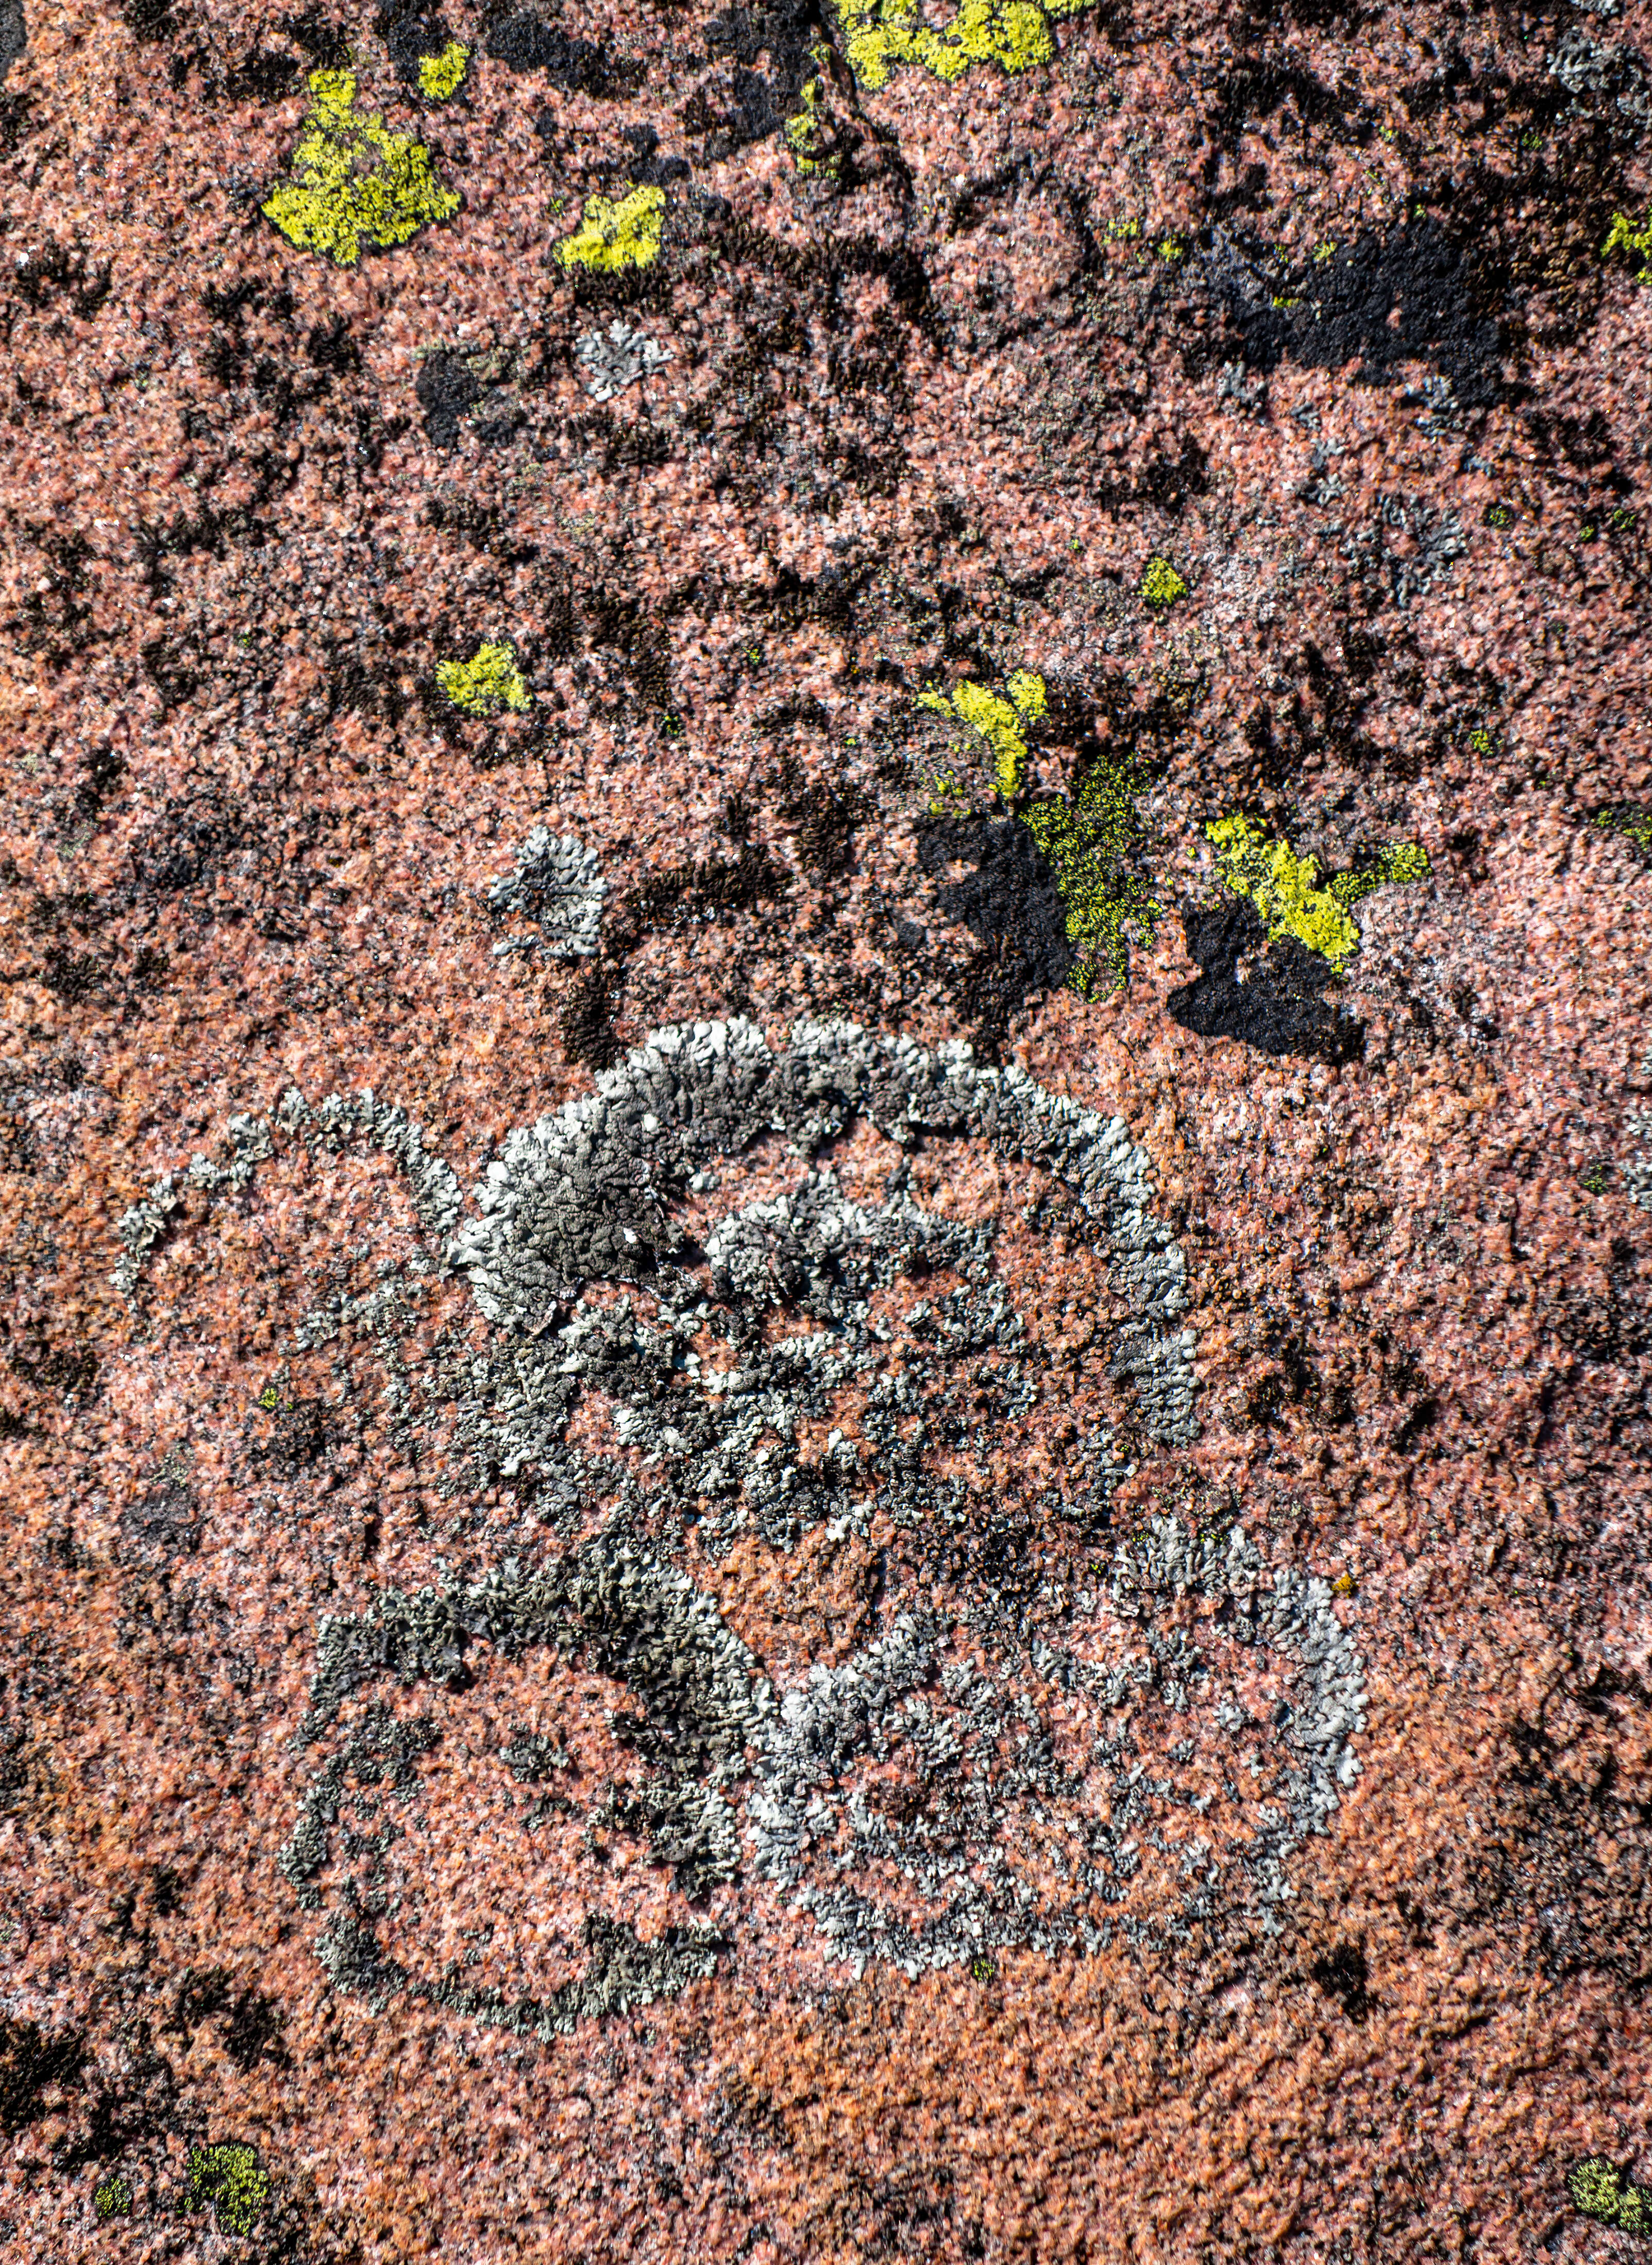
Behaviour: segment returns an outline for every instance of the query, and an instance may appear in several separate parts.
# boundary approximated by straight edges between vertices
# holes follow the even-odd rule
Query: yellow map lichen
[[[995,63],[1010,75],[1051,62],[1055,54],[1052,21],[1080,12],[1091,0],[962,0],[954,15],[938,28],[927,21],[920,9],[902,0],[836,0],[836,11],[847,56],[859,84],[871,91],[884,86],[896,66],[916,62],[945,82],[955,82],[976,64]]]
[[[1318,862],[1312,855],[1299,856],[1287,842],[1271,837],[1253,820],[1236,815],[1207,825],[1204,832],[1217,851],[1220,876],[1227,886],[1249,898],[1263,918],[1270,939],[1288,935],[1325,958],[1341,973],[1359,948],[1361,935],[1347,907],[1378,887],[1423,880],[1431,870],[1427,853],[1418,843],[1406,842],[1386,848],[1370,863],[1321,883]]]
[[[651,266],[660,252],[665,193],[659,186],[630,187],[617,200],[593,194],[586,198],[579,228],[556,246],[556,257],[564,270],[582,269],[598,273],[615,273]]]
[[[1162,556],[1153,556],[1145,571],[1140,588],[1140,596],[1147,606],[1155,610],[1165,610],[1187,594],[1189,585],[1184,577]]]
[[[449,660],[437,665],[438,681],[453,706],[471,717],[486,718],[507,709],[518,712],[527,709],[532,698],[512,645],[504,641],[484,642],[469,661]]]
[[[1250,899],[1264,920],[1270,938],[1290,935],[1341,970],[1358,949],[1360,933],[1343,904],[1327,889],[1318,887],[1319,866],[1314,856],[1299,857],[1285,841],[1270,838],[1263,828],[1240,815],[1209,823],[1204,830],[1217,852],[1221,878],[1229,887]]]
[[[450,40],[439,54],[421,57],[418,67],[418,82],[421,93],[430,101],[441,102],[449,99],[463,81],[469,59],[469,48],[458,40]]]
[[[1601,257],[1605,258],[1620,251],[1637,261],[1642,280],[1652,283],[1652,210],[1638,227],[1624,213],[1616,214],[1610,231],[1602,247]]]
[[[1028,754],[1025,725],[1047,713],[1047,696],[1044,680],[1033,672],[1015,671],[1006,682],[1007,699],[969,680],[959,683],[950,696],[932,688],[918,696],[918,707],[944,716],[956,716],[986,742],[993,755],[994,784],[1006,802],[1013,799],[1023,785]]]
[[[295,246],[320,252],[341,266],[355,266],[363,251],[389,248],[405,242],[427,224],[450,219],[460,208],[460,197],[435,179],[429,151],[409,137],[390,135],[377,116],[360,116],[354,109],[357,79],[350,71],[323,69],[308,79],[313,104],[292,156],[288,177],[276,184],[260,208],[266,215]]]

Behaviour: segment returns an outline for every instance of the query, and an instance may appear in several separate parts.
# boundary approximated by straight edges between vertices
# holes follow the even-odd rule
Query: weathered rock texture
[[[848,4],[253,11],[217,0],[0,7],[0,602],[4,1579],[0,1614],[0,2250],[20,2258],[556,2261],[1606,2259],[1631,2254],[1652,2179],[1652,1041],[1646,930],[1652,903],[1652,16],[1643,0],[1379,10]]]

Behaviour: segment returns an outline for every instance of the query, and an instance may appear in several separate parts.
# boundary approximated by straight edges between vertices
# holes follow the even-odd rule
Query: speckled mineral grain
[[[0,2254],[22,2260],[543,2261],[1608,2261],[1652,2240],[1652,12],[1644,0],[1217,9],[1158,0],[673,0],[248,12],[220,0],[0,1],[0,522],[4,1603],[0,1675]]]

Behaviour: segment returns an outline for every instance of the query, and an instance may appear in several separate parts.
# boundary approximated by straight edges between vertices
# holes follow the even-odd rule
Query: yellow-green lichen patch
[[[270,2179],[253,2145],[239,2142],[224,2142],[192,2149],[184,2207],[196,2210],[210,2200],[215,2205],[220,2233],[240,2237],[251,2233],[269,2196]]]
[[[950,697],[933,688],[920,694],[917,704],[921,710],[960,719],[986,744],[993,759],[993,776],[997,791],[1007,801],[1013,800],[1023,786],[1028,760],[1027,725],[1047,714],[1047,691],[1042,676],[1022,669],[1011,674],[1005,687],[1007,698],[971,680],[955,687]]]
[[[824,80],[819,74],[806,81],[800,91],[801,110],[786,121],[784,137],[800,177],[823,176],[835,177],[839,169],[833,129],[827,111]]]
[[[1117,990],[1127,982],[1129,968],[1125,924],[1134,919],[1153,933],[1161,907],[1147,883],[1129,870],[1125,861],[1140,837],[1131,780],[1126,771],[1104,761],[1089,770],[1072,800],[1056,797],[1032,803],[1022,816],[1053,873],[1063,904],[1067,937],[1076,954],[1070,986],[1088,1000],[1103,987]]]
[[[665,198],[659,186],[630,187],[617,200],[593,194],[586,198],[579,227],[556,246],[556,257],[564,270],[610,274],[645,268],[657,259],[660,249]]]
[[[521,712],[528,707],[531,696],[512,645],[506,641],[484,642],[469,661],[449,660],[437,665],[437,680],[452,705],[464,714],[477,718],[490,717],[506,710]]]
[[[455,93],[464,79],[469,58],[469,48],[458,40],[450,40],[439,54],[420,58],[418,65],[418,82],[420,91],[426,98],[433,102],[445,102]]]
[[[1270,838],[1260,826],[1237,814],[1206,825],[1205,833],[1217,852],[1220,877],[1228,887],[1251,899],[1264,921],[1270,939],[1290,935],[1341,972],[1359,947],[1360,932],[1335,893],[1318,885],[1320,867],[1312,855],[1299,858],[1285,841]]]
[[[1153,556],[1145,570],[1140,588],[1140,596],[1144,603],[1155,611],[1167,609],[1188,594],[1189,583],[1168,560],[1161,556]]]
[[[1624,214],[1617,214],[1602,248],[1602,257],[1605,259],[1620,252],[1636,263],[1642,281],[1652,282],[1652,211],[1638,227]]]
[[[1593,822],[1597,827],[1615,833],[1631,841],[1645,857],[1652,858],[1652,809],[1627,805],[1606,806],[1596,813]]]
[[[1652,2235],[1652,2189],[1629,2180],[1607,2158],[1590,2157],[1573,2166],[1567,2174],[1567,2188],[1574,2205],[1583,2214],[1627,2234]]]
[[[101,2224],[113,2218],[131,2215],[134,2191],[129,2181],[121,2173],[114,2172],[104,2178],[94,2189],[93,2203],[97,2218]]]
[[[410,138],[389,134],[379,117],[359,115],[355,110],[356,76],[350,71],[324,69],[309,77],[312,106],[293,153],[288,176],[273,186],[260,209],[290,243],[346,266],[355,265],[364,251],[391,248],[408,240],[424,226],[450,219],[460,208],[460,198],[436,180],[428,150]]]
[[[1428,878],[1432,869],[1427,852],[1418,842],[1404,842],[1384,847],[1372,860],[1356,866],[1352,870],[1333,876],[1327,883],[1328,892],[1347,908],[1382,886],[1414,884]]]
[[[897,66],[916,63],[947,83],[955,82],[977,64],[994,64],[1011,76],[1051,62],[1055,54],[1052,21],[1080,12],[1091,0],[963,0],[945,24],[933,25],[908,0],[836,0],[836,11],[845,53],[860,86],[872,91],[884,87]]]

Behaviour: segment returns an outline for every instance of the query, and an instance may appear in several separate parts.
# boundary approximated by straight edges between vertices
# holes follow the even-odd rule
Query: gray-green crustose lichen
[[[413,1173],[418,1213],[496,1332],[484,1353],[466,1336],[419,1381],[392,1370],[397,1423],[439,1422],[452,1486],[524,1485],[557,1532],[618,1475],[568,1439],[569,1417],[587,1388],[615,1398],[615,1438],[642,1460],[628,1520],[559,1548],[529,1539],[489,1571],[406,1595],[391,1590],[321,1628],[305,1741],[320,1751],[280,1865],[300,1899],[324,1918],[317,1951],[336,1984],[382,2004],[406,1992],[464,2016],[542,2037],[709,1972],[717,1937],[698,1922],[647,1941],[612,1920],[581,1976],[535,1999],[421,1970],[418,1938],[382,1943],[374,1914],[393,1907],[394,1834],[366,1832],[373,1803],[415,1803],[450,1699],[491,1651],[557,1664],[571,1654],[625,1687],[640,1781],[598,1788],[591,1817],[640,1837],[688,1896],[731,1897],[746,1865],[811,1915],[827,1957],[921,1970],[1027,1945],[1051,1952],[1141,1939],[1160,1923],[1134,1910],[1142,1839],[1168,1850],[1183,1925],[1235,1893],[1277,1932],[1292,1849],[1324,1824],[1359,1770],[1350,1744],[1365,1716],[1361,1664],[1323,1582],[1263,1563],[1239,1528],[1197,1537],[1163,1519],[1119,1549],[1052,1618],[1030,1593],[1007,1618],[993,1583],[936,1613],[924,1554],[939,1536],[955,1551],[999,1513],[929,1468],[927,1438],[948,1435],[954,1375],[993,1386],[1002,1422],[1037,1404],[1037,1366],[982,1232],[931,1217],[894,1187],[879,1201],[852,1201],[811,1154],[858,1114],[896,1140],[972,1139],[1039,1159],[1110,1249],[1114,1292],[1136,1309],[1114,1339],[1113,1373],[1133,1382],[1147,1428],[1174,1444],[1196,1428],[1181,1252],[1151,1215],[1146,1161],[1122,1128],[951,1047],[934,1055],[842,1025],[802,1024],[781,1052],[737,1022],[659,1033],[581,1101],[513,1135],[479,1186],[472,1220],[408,1120],[368,1101],[287,1102],[237,1153],[288,1139],[330,1154],[353,1140],[389,1146]],[[702,1545],[720,1551],[751,1527],[783,1549],[821,1524],[864,1533],[876,1506],[896,1534],[882,1628],[841,1664],[782,1690],[662,1548],[686,1498],[698,1504]],[[764,1130],[782,1131],[801,1151],[794,1185],[698,1230],[703,1259],[688,1270],[666,1192],[685,1175],[704,1183]],[[1127,1690],[1177,1717],[1175,1767],[1144,1773],[1115,1737],[1063,1759],[1045,1716],[1054,1686],[1115,1708]],[[420,1282],[409,1274],[302,1325],[303,1344],[370,1335],[397,1364]],[[1275,1740],[1289,1724],[1263,1805],[1235,1838],[1207,1819],[1231,1739]],[[806,1469],[791,1446],[849,1387],[865,1400],[863,1449],[843,1440]],[[1069,1874],[1024,1874],[1029,1822],[1056,1807],[1072,1819]],[[1065,1459],[1073,1516],[1112,1483],[1106,1434]],[[891,1762],[929,1788],[904,1824],[874,1796]],[[332,1868],[346,1808],[363,1876],[345,1892]],[[1002,1659],[984,1675],[952,1633],[956,1612]],[[1194,1591],[1226,1600],[1219,1620],[1186,1619],[1175,1600]],[[1284,1691],[1264,1722],[1248,1709],[1258,1671]],[[742,1350],[725,1366],[693,1350],[708,1327]],[[915,1264],[930,1293],[877,1316]],[[402,1713],[397,1688],[434,1699],[444,1713]],[[892,1864],[905,1883],[893,1901],[878,1883]]]

